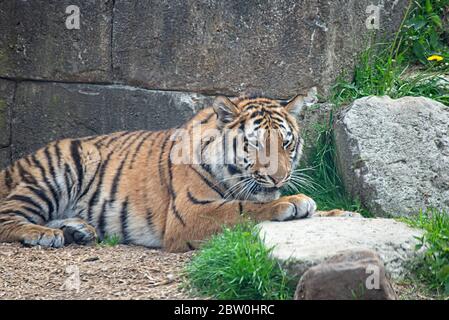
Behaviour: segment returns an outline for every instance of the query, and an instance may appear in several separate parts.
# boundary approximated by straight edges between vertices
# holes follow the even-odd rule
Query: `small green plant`
[[[120,244],[121,240],[119,236],[114,234],[115,235],[104,235],[106,236],[102,240],[98,242],[98,245],[105,246],[111,246],[109,247],[118,246],[116,245]]]
[[[381,96],[388,95],[393,98],[399,98],[405,96],[425,96],[449,105],[449,96],[448,92],[449,82],[443,75],[449,70],[449,47],[444,39],[449,31],[441,28],[442,20],[448,18],[443,16],[449,13],[449,0],[420,0],[410,2],[399,30],[396,34],[392,43],[378,43],[369,45],[367,49],[361,53],[353,78],[349,82],[345,76],[339,79],[332,89],[330,99],[337,107],[349,103],[358,98],[373,95]],[[413,64],[419,61],[425,65],[425,70]],[[376,39],[372,37],[371,43]]]
[[[442,210],[434,209],[428,209],[427,211],[421,212],[414,217],[401,219],[414,227],[425,229],[425,234],[418,240],[420,241],[417,247],[419,249],[425,246],[426,250],[422,260],[417,263],[416,269],[418,277],[432,289],[436,290],[439,295],[443,294],[449,297],[449,213]]]
[[[406,20],[400,33],[401,40],[401,48],[411,62],[419,62],[425,65],[429,65],[428,57],[434,55],[442,56],[447,61],[449,57],[449,0],[415,0]],[[443,66],[448,69],[444,64]]]
[[[254,224],[247,223],[230,228],[224,228],[223,232],[212,237],[193,258],[186,268],[186,272],[189,286],[200,294],[219,299],[252,299],[256,300],[275,299],[291,299],[293,295],[293,288],[289,286],[289,278],[276,261],[270,257],[271,249],[267,249],[259,237],[259,231]]]

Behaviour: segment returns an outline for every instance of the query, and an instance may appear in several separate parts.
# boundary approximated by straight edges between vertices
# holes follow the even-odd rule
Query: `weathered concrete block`
[[[368,36],[374,30],[368,30],[365,23],[369,15],[366,11],[368,6],[376,3],[371,0],[339,0],[335,1],[319,0],[308,1],[288,0],[261,1],[257,0],[246,1],[234,0],[228,1],[208,0],[138,1],[116,0],[114,9],[113,46],[113,56],[114,72],[121,81],[151,88],[196,91],[234,95],[247,88],[260,89],[272,97],[287,98],[313,86],[318,86],[321,91],[326,91],[343,69],[349,74],[358,53],[366,47]],[[399,27],[407,0],[393,1],[380,1],[380,33],[390,35]]]
[[[415,246],[420,241],[415,238],[423,235],[422,230],[411,228],[404,223],[389,219],[378,218],[374,219],[360,218],[316,217],[307,219],[296,220],[287,222],[264,222],[260,224],[261,230],[261,237],[269,248],[274,247],[272,254],[292,277],[298,279],[308,269],[343,251],[354,250],[372,250],[378,253],[384,262],[387,273],[393,278],[400,278],[407,273],[408,264],[420,255],[423,251],[416,251]]]
[[[106,82],[111,80],[111,58],[112,0],[35,0],[31,1],[9,0],[0,2],[0,76],[5,77],[27,79],[42,79],[91,82]],[[66,28],[66,19],[71,15],[66,13],[66,8],[70,5],[77,5],[80,10],[80,30],[74,29],[70,30]]]
[[[10,148],[9,148],[11,137],[10,135],[11,131],[11,115],[12,105],[14,100],[15,86],[15,82],[0,79],[0,170],[10,164]]]
[[[10,143],[10,122],[11,110],[14,98],[15,84],[14,82],[0,79],[0,148],[8,146]]]
[[[108,86],[30,82],[21,82],[17,89],[15,111],[13,117],[12,137],[13,159],[21,157],[53,140],[70,137],[77,137],[101,134],[124,130],[135,130],[144,129],[153,130],[164,129],[182,124],[200,109],[211,102],[211,98],[196,94],[190,94],[178,92],[152,91],[125,86],[113,85]]]
[[[0,148],[0,170],[4,169],[5,168],[9,165],[10,165],[10,147],[6,147],[4,148]]]
[[[295,294],[295,300],[396,300],[397,297],[386,274],[384,264],[380,257],[376,252],[369,250],[357,250],[353,251],[346,251],[336,255],[328,259],[322,263],[308,269],[299,281]]]
[[[366,97],[356,101],[340,113],[334,125],[337,159],[346,189],[374,214],[399,216],[412,214],[429,207],[444,208],[449,209],[449,108],[431,99],[420,97],[407,97],[394,100],[388,97]]]

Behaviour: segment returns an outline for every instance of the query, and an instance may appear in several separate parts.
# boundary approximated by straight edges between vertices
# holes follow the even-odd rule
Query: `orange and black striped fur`
[[[203,110],[181,128],[161,131],[120,132],[108,135],[56,141],[34,153],[19,160],[0,173],[0,242],[19,241],[26,245],[40,245],[46,247],[59,247],[71,243],[86,244],[107,235],[118,235],[123,242],[151,247],[161,247],[169,251],[185,251],[196,247],[205,239],[226,225],[233,225],[248,217],[257,221],[268,220],[286,220],[311,216],[315,211],[315,202],[305,195],[280,197],[279,189],[292,178],[292,172],[301,154],[302,142],[296,116],[310,96],[299,96],[287,104],[282,105],[277,101],[259,97],[217,98],[212,107]],[[252,134],[263,128],[267,130],[280,129],[284,134],[275,133],[280,144],[277,149],[279,165],[275,173],[268,174],[257,158],[245,158],[239,163],[224,164],[214,160],[237,153],[237,148],[252,149],[255,143],[251,143]],[[204,159],[198,163],[175,163],[170,155],[187,143],[176,138],[180,130],[190,136],[198,126],[219,132],[218,136],[210,139],[191,139],[191,150],[198,152]],[[244,143],[236,143],[234,133],[238,130],[244,130]],[[220,150],[225,135],[228,135],[230,150]]]

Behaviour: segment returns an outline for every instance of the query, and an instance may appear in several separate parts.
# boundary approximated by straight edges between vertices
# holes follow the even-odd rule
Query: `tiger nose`
[[[281,187],[287,180],[288,182],[289,177],[288,173],[287,175],[274,175],[270,176],[270,178],[275,186],[277,187]]]

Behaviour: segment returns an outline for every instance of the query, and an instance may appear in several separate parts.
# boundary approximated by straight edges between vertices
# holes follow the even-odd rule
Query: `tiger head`
[[[216,127],[220,132],[219,138],[207,152],[211,168],[219,180],[228,192],[228,197],[236,199],[258,201],[269,201],[279,197],[281,188],[294,182],[293,173],[302,154],[303,140],[300,134],[300,128],[297,118],[304,106],[316,103],[316,88],[312,88],[306,95],[299,95],[287,102],[283,102],[258,96],[246,96],[230,99],[223,96],[217,97],[212,105],[216,115]]]

